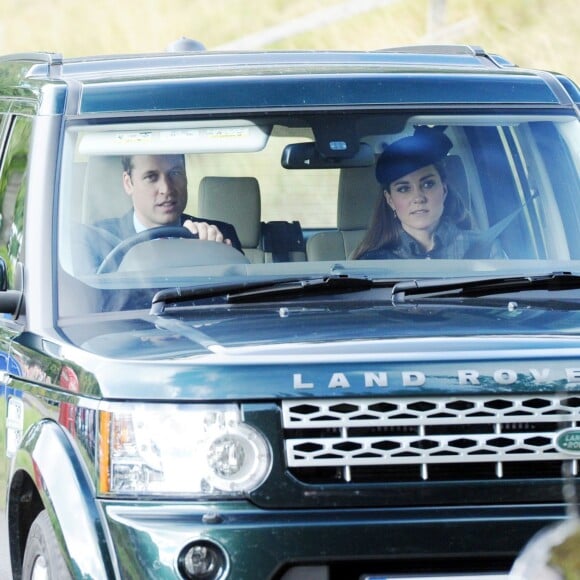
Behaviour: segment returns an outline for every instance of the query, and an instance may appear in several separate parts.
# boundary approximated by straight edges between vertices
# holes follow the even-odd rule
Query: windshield
[[[228,283],[229,287],[273,280],[307,279],[339,272],[396,282],[419,278],[495,275],[528,275],[550,271],[580,271],[579,124],[575,117],[534,112],[527,115],[440,115],[344,112],[334,113],[216,119],[145,120],[121,124],[72,124],[67,128],[62,165],[59,225],[59,316],[73,316],[94,312],[148,308],[155,293],[163,289]]]

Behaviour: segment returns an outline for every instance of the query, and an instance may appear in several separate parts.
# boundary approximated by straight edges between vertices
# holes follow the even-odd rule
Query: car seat
[[[375,179],[374,167],[346,168],[341,169],[338,188],[337,213],[337,230],[316,233],[308,239],[306,247],[308,261],[346,260],[357,247],[366,233],[377,198],[381,193],[381,187]]]
[[[264,262],[264,252],[261,246],[261,204],[259,184],[255,177],[234,177],[206,176],[201,179],[199,186],[198,205],[198,214],[200,218],[224,221],[232,224],[235,228],[244,253],[252,263],[259,263]]]

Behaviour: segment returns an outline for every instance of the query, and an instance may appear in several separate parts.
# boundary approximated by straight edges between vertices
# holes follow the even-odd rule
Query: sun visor
[[[201,126],[196,125],[186,126],[182,125],[152,130],[146,128],[135,130],[116,128],[88,132],[80,136],[78,144],[78,153],[84,155],[165,154],[231,152],[253,152],[262,150],[267,142],[271,127],[248,124],[240,124]]]

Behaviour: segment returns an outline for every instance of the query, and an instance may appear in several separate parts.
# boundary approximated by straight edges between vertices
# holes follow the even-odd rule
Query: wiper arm
[[[294,281],[276,284],[277,285],[261,288],[249,289],[232,293],[228,297],[228,303],[235,303],[252,302],[264,299],[272,299],[317,294],[330,294],[348,292],[353,292],[370,289],[376,285],[375,280],[365,277],[352,277],[348,275],[331,275],[322,277]]]
[[[178,304],[184,302],[222,297],[227,300],[231,292],[248,291],[255,289],[266,288],[280,284],[296,282],[304,278],[291,277],[293,278],[278,278],[248,282],[236,282],[216,283],[186,287],[177,287],[164,289],[157,292],[154,296],[151,303],[151,314],[161,314],[168,304]]]
[[[348,275],[330,275],[321,277],[309,278],[298,277],[262,280],[246,283],[235,283],[213,284],[205,286],[180,287],[165,289],[156,293],[152,300],[150,313],[154,315],[162,314],[168,304],[176,304],[184,302],[222,297],[229,303],[239,303],[257,301],[265,298],[269,299],[287,296],[295,296],[314,292],[321,293],[334,293],[369,289],[376,284],[372,279],[365,277],[352,277]]]
[[[580,288],[580,275],[569,272],[552,272],[547,274],[531,276],[460,278],[448,279],[415,280],[399,282],[393,286],[391,295],[392,303],[397,304],[404,303],[408,297],[478,297],[509,292],[516,292],[528,290],[543,290],[556,291],[569,289]]]

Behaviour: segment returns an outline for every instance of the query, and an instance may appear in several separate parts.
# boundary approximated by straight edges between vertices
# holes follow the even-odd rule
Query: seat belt
[[[533,196],[520,206],[520,207],[485,231],[479,233],[477,239],[473,241],[467,249],[463,257],[465,259],[473,259],[482,258],[482,256],[489,256],[493,244],[499,236],[508,226],[523,210],[535,196]]]

